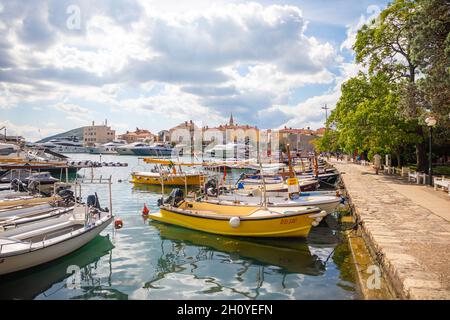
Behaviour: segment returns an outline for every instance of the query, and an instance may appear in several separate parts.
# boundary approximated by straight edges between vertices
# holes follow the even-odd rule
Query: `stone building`
[[[105,123],[100,125],[95,125],[95,122],[93,121],[91,126],[87,126],[83,128],[83,140],[85,146],[91,146],[95,144],[102,144],[113,141],[115,138],[115,130],[112,130],[107,124],[107,120],[105,120]]]
[[[143,129],[136,128],[136,130],[132,132],[128,131],[127,132],[123,134],[118,136],[119,141],[120,140],[124,140],[128,143],[132,143],[142,141],[151,142],[156,140],[156,137],[150,131]]]

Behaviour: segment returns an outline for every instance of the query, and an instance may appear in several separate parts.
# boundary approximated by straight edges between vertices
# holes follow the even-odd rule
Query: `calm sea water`
[[[208,234],[162,224],[143,219],[141,213],[144,203],[153,211],[157,210],[156,203],[159,196],[160,187],[137,187],[129,183],[130,171],[148,169],[136,157],[104,155],[102,161],[116,161],[127,162],[130,166],[123,168],[101,168],[94,171],[96,176],[113,176],[113,212],[122,219],[125,227],[114,232],[112,225],[89,244],[66,257],[38,267],[0,278],[0,298],[5,299],[358,299],[353,269],[349,251],[339,232],[336,218],[330,217],[319,226],[314,228],[306,240],[296,239],[285,240],[234,238]],[[103,207],[108,205],[108,190],[107,186],[87,185],[82,188],[84,200],[89,193],[97,192]],[[80,286],[72,285],[73,276],[68,272],[74,265],[80,268]],[[69,156],[75,159],[100,160],[98,155],[77,154]],[[78,174],[90,176],[92,170],[83,170]]]

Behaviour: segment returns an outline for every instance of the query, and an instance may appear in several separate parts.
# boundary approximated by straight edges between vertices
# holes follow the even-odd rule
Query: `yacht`
[[[135,155],[142,156],[146,156],[165,157],[170,157],[172,154],[172,148],[164,144],[158,143],[156,143],[151,146],[145,147],[137,147],[132,149]]]
[[[205,150],[205,154],[213,158],[218,157],[223,158],[221,157],[231,158],[244,159],[248,158],[253,151],[254,147],[250,145],[235,143],[229,143],[225,144],[219,144],[208,150]]]
[[[44,147],[58,153],[84,153],[88,150],[84,147],[83,142],[79,141],[76,136],[71,136],[67,137],[56,138],[44,143],[43,143],[38,146]]]
[[[0,155],[2,156],[6,156],[18,151],[18,147],[16,145],[12,144],[0,143]]]
[[[95,154],[116,154],[118,153],[116,149],[119,147],[125,146],[125,142],[121,141],[114,141],[99,145],[92,147],[88,147],[87,149],[88,153]]]
[[[116,148],[116,152],[120,155],[135,155],[137,154],[133,151],[137,148],[142,148],[149,147],[150,145],[146,143],[140,142],[135,142],[133,143],[124,145]]]

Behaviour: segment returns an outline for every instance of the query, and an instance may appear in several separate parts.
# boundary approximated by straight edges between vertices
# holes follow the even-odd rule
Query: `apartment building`
[[[95,125],[95,122],[93,121],[91,126],[87,126],[83,128],[83,140],[85,146],[91,146],[97,144],[103,144],[115,140],[115,130],[112,130],[107,124],[107,120],[105,120],[105,123],[100,125]]]

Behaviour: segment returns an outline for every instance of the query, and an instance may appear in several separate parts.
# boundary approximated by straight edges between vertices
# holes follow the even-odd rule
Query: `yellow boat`
[[[316,207],[286,207],[268,208],[244,206],[224,206],[217,204],[184,200],[178,205],[174,205],[175,201],[170,201],[170,195],[169,200],[160,205],[160,212],[149,214],[149,218],[162,222],[205,232],[233,236],[260,237],[307,237],[312,226],[316,226],[326,216],[326,212],[322,211]]]
[[[165,186],[182,186],[189,185],[187,186],[198,185],[196,186],[203,185],[204,181],[204,174],[198,173],[163,173],[161,176],[160,173],[150,172],[134,172],[130,175],[132,176],[131,182],[137,184],[160,185],[162,184],[162,177]]]

